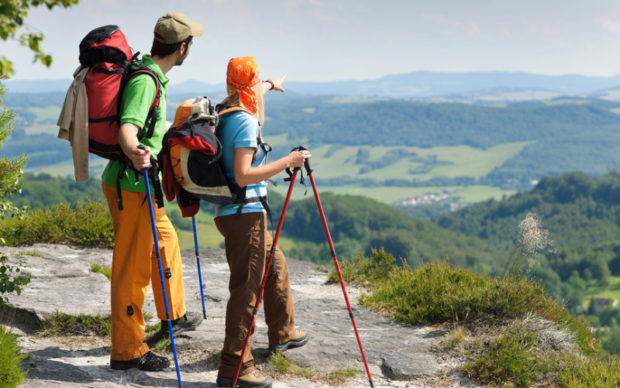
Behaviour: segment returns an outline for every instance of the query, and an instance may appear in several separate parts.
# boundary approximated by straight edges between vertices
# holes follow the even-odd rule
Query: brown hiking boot
[[[244,388],[272,388],[272,380],[268,377],[262,375],[257,371],[255,370],[251,372],[239,377],[237,381],[237,387]],[[234,377],[224,377],[218,376],[216,380],[216,384],[220,387],[232,387]]]
[[[302,331],[295,330],[295,331],[291,337],[287,342],[280,344],[270,344],[269,347],[270,352],[274,353],[277,352],[282,352],[288,349],[300,347],[304,345],[308,342],[309,338],[308,334]]]

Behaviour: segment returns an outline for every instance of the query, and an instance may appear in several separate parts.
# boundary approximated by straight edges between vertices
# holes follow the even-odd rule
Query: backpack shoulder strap
[[[128,66],[127,73],[124,75],[121,87],[121,93],[131,78],[140,74],[147,74],[154,80],[156,88],[156,92],[153,103],[152,103],[145,121],[145,128],[141,128],[141,131],[146,130],[145,138],[150,138],[153,136],[158,114],[161,97],[161,83],[156,73],[147,67],[138,65],[133,63]],[[118,110],[120,114],[121,111],[121,97],[118,100],[119,105]],[[148,122],[148,128],[146,127]]]

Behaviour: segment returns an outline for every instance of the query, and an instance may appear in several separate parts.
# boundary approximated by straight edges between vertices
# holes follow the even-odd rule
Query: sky
[[[108,24],[120,25],[133,49],[147,54],[150,49],[156,19],[169,11],[180,12],[205,25],[206,34],[195,39],[189,56],[184,65],[171,70],[168,74],[172,84],[192,79],[210,83],[224,82],[226,64],[231,57],[254,55],[264,78],[286,74],[289,80],[310,82],[375,79],[385,75],[406,73],[420,70],[442,72],[499,71],[523,71],[548,75],[577,74],[603,76],[620,74],[620,0],[468,0],[382,0],[129,0],[81,0],[80,5],[67,9],[56,8],[50,11],[43,7],[32,9],[25,21],[26,29],[45,33],[43,48],[55,57],[51,68],[32,64],[32,52],[14,42],[0,41],[0,53],[12,60],[17,71],[12,80],[69,78],[78,64],[78,43],[91,29]]]

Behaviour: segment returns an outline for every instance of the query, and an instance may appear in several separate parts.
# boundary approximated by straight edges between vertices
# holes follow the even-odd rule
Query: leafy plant
[[[21,156],[14,160],[6,158],[0,158],[0,221],[12,218],[14,219],[22,214],[21,210],[14,207],[12,203],[7,198],[8,195],[19,191],[20,187],[20,180],[23,175],[22,169],[26,161],[26,156]],[[0,306],[8,300],[2,294],[14,292],[20,294],[23,288],[29,281],[29,277],[21,274],[20,268],[8,264],[8,256],[0,255]],[[0,109],[0,146],[2,145],[12,130],[12,122],[14,113],[4,108]],[[0,105],[3,101],[4,89],[0,83]],[[6,242],[4,238],[0,237],[0,245],[4,245]],[[2,25],[3,19],[0,19],[0,26]]]
[[[21,268],[8,264],[8,257],[4,255],[0,255],[0,307],[9,300],[1,294],[12,293],[21,294],[23,287],[29,283],[30,277],[21,273]]]
[[[41,41],[44,39],[44,34],[30,31],[22,34],[16,39],[16,34],[22,26],[30,8],[44,5],[49,9],[59,6],[66,8],[71,6],[77,4],[79,0],[3,0],[0,9],[0,38],[4,41],[11,39],[15,39],[19,40],[20,44],[27,47],[34,52],[34,62],[39,62],[48,67],[52,64],[52,57],[44,52],[40,46]],[[7,78],[11,76],[14,72],[12,64],[6,57],[0,55],[0,79]]]

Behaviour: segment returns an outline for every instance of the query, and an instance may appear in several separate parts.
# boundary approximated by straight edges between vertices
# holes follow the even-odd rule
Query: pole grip
[[[307,175],[310,175],[313,171],[310,166],[310,162],[308,158],[306,160],[305,158],[304,164],[305,170],[306,168]]]

